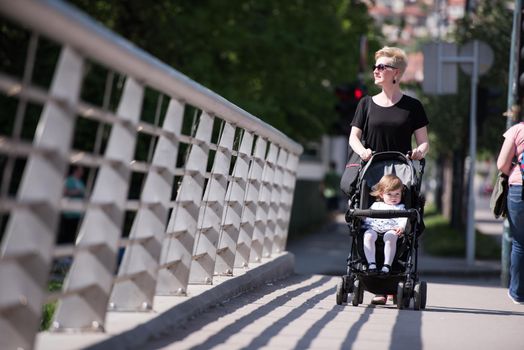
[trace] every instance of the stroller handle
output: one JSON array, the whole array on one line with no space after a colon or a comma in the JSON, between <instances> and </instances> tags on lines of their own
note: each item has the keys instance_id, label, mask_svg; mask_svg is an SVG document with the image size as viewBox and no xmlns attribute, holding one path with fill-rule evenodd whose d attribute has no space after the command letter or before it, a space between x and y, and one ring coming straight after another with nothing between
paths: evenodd
<instances>
[{"instance_id":1,"label":"stroller handle","mask_svg":"<svg viewBox=\"0 0 524 350\"><path fill-rule=\"evenodd\" d=\"M346 214L346 220L348 221L355 217L383 218L391 218L406 217L411 219L418 218L419 214L418 210L414 209L400 210L388 210L358 209L349 209Z\"/></svg>"}]
</instances>

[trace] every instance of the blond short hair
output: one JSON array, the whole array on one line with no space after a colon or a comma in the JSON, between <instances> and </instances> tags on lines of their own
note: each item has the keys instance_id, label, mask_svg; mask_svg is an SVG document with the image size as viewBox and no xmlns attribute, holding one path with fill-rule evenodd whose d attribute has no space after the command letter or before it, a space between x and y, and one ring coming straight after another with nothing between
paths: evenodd
<instances>
[{"instance_id":1,"label":"blond short hair","mask_svg":"<svg viewBox=\"0 0 524 350\"><path fill-rule=\"evenodd\" d=\"M386 57L392 59L392 65L399 69L401 77L403 75L406 69L407 65L407 56L404 50L396 47L390 47L386 46L379 50L375 54L375 60L381 57Z\"/></svg>"},{"instance_id":2,"label":"blond short hair","mask_svg":"<svg viewBox=\"0 0 524 350\"><path fill-rule=\"evenodd\" d=\"M398 190L403 190L404 186L401 179L397 176L393 174L388 174L383 176L380 180L373 188L373 191L369 194L374 197L381 197L385 193Z\"/></svg>"}]
</instances>

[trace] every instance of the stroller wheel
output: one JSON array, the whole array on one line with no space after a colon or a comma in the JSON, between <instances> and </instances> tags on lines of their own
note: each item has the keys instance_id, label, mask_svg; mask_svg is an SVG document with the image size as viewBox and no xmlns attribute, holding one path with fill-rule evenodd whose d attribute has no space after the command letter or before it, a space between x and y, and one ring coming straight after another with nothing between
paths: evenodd
<instances>
[{"instance_id":1,"label":"stroller wheel","mask_svg":"<svg viewBox=\"0 0 524 350\"><path fill-rule=\"evenodd\" d=\"M405 287L404 282L398 282L397 289L396 300L397 308L399 309L403 309L409 306L409 300L410 300L408 291Z\"/></svg>"},{"instance_id":2,"label":"stroller wheel","mask_svg":"<svg viewBox=\"0 0 524 350\"><path fill-rule=\"evenodd\" d=\"M337 284L336 295L336 303L337 305L341 305L343 303L347 302L347 292L345 291L345 287L344 278L341 278Z\"/></svg>"},{"instance_id":3,"label":"stroller wheel","mask_svg":"<svg viewBox=\"0 0 524 350\"><path fill-rule=\"evenodd\" d=\"M357 278L354 282L353 287L352 300L352 304L353 306L357 306L363 302L363 293L364 291L362 286L359 280Z\"/></svg>"},{"instance_id":4,"label":"stroller wheel","mask_svg":"<svg viewBox=\"0 0 524 350\"><path fill-rule=\"evenodd\" d=\"M425 281L421 281L417 283L416 282L414 289L414 306L413 306L415 310L425 309L427 296L427 285Z\"/></svg>"},{"instance_id":5,"label":"stroller wheel","mask_svg":"<svg viewBox=\"0 0 524 350\"><path fill-rule=\"evenodd\" d=\"M342 278L344 282L344 286L346 293L352 293L353 291L353 285L355 277L351 274L346 275L342 276Z\"/></svg>"}]
</instances>

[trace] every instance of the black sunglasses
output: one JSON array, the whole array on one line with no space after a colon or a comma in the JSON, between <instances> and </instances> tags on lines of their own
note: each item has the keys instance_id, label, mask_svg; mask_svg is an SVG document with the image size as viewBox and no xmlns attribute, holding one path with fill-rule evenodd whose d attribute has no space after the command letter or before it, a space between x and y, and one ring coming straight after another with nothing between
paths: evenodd
<instances>
[{"instance_id":1,"label":"black sunglasses","mask_svg":"<svg viewBox=\"0 0 524 350\"><path fill-rule=\"evenodd\" d=\"M378 71L383 71L387 68L397 69L398 68L390 65L384 64L379 64L377 65L373 65L372 68L373 72L376 69L378 69Z\"/></svg>"}]
</instances>

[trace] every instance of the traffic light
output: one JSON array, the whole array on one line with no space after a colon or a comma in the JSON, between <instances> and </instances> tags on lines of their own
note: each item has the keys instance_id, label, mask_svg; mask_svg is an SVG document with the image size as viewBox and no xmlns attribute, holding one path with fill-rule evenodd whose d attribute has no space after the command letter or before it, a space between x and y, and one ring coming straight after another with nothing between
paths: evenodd
<instances>
[{"instance_id":1,"label":"traffic light","mask_svg":"<svg viewBox=\"0 0 524 350\"><path fill-rule=\"evenodd\" d=\"M351 122L354 116L358 103L367 93L367 89L365 85L358 81L336 86L335 90L335 94L337 98L337 102L335 108L339 115L338 121L335 124L335 131L345 135L349 134Z\"/></svg>"}]
</instances>

